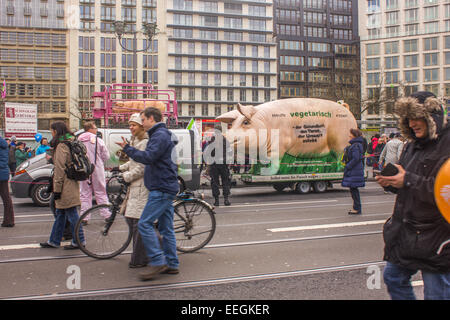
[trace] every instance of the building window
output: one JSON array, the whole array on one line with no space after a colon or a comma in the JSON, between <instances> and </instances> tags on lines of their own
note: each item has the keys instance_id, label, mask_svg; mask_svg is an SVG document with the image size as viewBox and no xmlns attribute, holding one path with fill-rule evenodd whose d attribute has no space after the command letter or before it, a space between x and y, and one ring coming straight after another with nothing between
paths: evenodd
<instances>
[{"instance_id":1,"label":"building window","mask_svg":"<svg viewBox=\"0 0 450 320\"><path fill-rule=\"evenodd\" d=\"M388 69L395 69L399 68L399 58L398 56L394 56L392 57L386 57L385 60L385 68Z\"/></svg>"},{"instance_id":2,"label":"building window","mask_svg":"<svg viewBox=\"0 0 450 320\"><path fill-rule=\"evenodd\" d=\"M424 50L427 51L434 50L438 50L438 38L436 37L432 38L428 38L424 39Z\"/></svg>"},{"instance_id":3,"label":"building window","mask_svg":"<svg viewBox=\"0 0 450 320\"><path fill-rule=\"evenodd\" d=\"M407 55L409 56L404 56L404 66L405 68L416 67L418 66L418 55Z\"/></svg>"},{"instance_id":4,"label":"building window","mask_svg":"<svg viewBox=\"0 0 450 320\"><path fill-rule=\"evenodd\" d=\"M425 85L424 87L425 91L428 91L433 93L437 96L439 96L439 84L432 84L430 85Z\"/></svg>"},{"instance_id":5,"label":"building window","mask_svg":"<svg viewBox=\"0 0 450 320\"><path fill-rule=\"evenodd\" d=\"M209 114L209 109L208 104L202 104L202 116L206 116L206 118Z\"/></svg>"},{"instance_id":6,"label":"building window","mask_svg":"<svg viewBox=\"0 0 450 320\"><path fill-rule=\"evenodd\" d=\"M216 107L215 105L215 115L216 117L221 115L222 111L221 105L217 105Z\"/></svg>"},{"instance_id":7,"label":"building window","mask_svg":"<svg viewBox=\"0 0 450 320\"><path fill-rule=\"evenodd\" d=\"M368 56L379 55L380 53L380 44L378 43L374 43L372 44L367 44L366 47L366 55Z\"/></svg>"},{"instance_id":8,"label":"building window","mask_svg":"<svg viewBox=\"0 0 450 320\"><path fill-rule=\"evenodd\" d=\"M438 53L432 53L430 54L424 54L424 65L427 66L434 66L438 65Z\"/></svg>"},{"instance_id":9,"label":"building window","mask_svg":"<svg viewBox=\"0 0 450 320\"><path fill-rule=\"evenodd\" d=\"M367 76L367 85L378 85L380 81L380 73L368 73Z\"/></svg>"},{"instance_id":10,"label":"building window","mask_svg":"<svg viewBox=\"0 0 450 320\"><path fill-rule=\"evenodd\" d=\"M367 62L366 61L367 66L367 70L371 71L372 70L379 70L380 68L380 58L371 58L366 60Z\"/></svg>"},{"instance_id":11,"label":"building window","mask_svg":"<svg viewBox=\"0 0 450 320\"><path fill-rule=\"evenodd\" d=\"M439 81L439 69L428 69L424 70L424 81L426 82Z\"/></svg>"},{"instance_id":12,"label":"building window","mask_svg":"<svg viewBox=\"0 0 450 320\"><path fill-rule=\"evenodd\" d=\"M410 52L417 52L418 50L418 40L416 39L412 39L414 40L404 40L404 51L405 53Z\"/></svg>"},{"instance_id":13,"label":"building window","mask_svg":"<svg viewBox=\"0 0 450 320\"><path fill-rule=\"evenodd\" d=\"M408 83L415 83L419 81L419 71L417 70L408 70L410 71L405 71L405 81Z\"/></svg>"},{"instance_id":14,"label":"building window","mask_svg":"<svg viewBox=\"0 0 450 320\"><path fill-rule=\"evenodd\" d=\"M398 83L399 81L399 72L397 71L393 72L386 72L385 75L385 83L387 84L391 84Z\"/></svg>"},{"instance_id":15,"label":"building window","mask_svg":"<svg viewBox=\"0 0 450 320\"><path fill-rule=\"evenodd\" d=\"M188 108L189 116L195 116L195 105L189 105Z\"/></svg>"}]
</instances>

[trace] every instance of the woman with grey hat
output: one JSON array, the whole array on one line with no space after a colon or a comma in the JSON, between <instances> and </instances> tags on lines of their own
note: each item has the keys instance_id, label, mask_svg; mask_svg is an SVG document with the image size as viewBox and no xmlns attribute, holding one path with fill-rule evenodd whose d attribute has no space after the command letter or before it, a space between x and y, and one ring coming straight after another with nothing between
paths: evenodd
<instances>
[{"instance_id":1,"label":"woman with grey hat","mask_svg":"<svg viewBox=\"0 0 450 320\"><path fill-rule=\"evenodd\" d=\"M144 184L144 177L145 165L130 159L128 162L120 166L119 169L122 173L123 179L130 184L126 198L122 207L128 222L132 226L133 240L133 250L129 267L134 268L145 267L148 263L148 259L138 229L138 224L140 217L147 202L149 192ZM143 151L145 150L148 142L148 136L142 125L141 117L139 113L135 113L130 117L129 126L132 136L130 146Z\"/></svg>"}]
</instances>

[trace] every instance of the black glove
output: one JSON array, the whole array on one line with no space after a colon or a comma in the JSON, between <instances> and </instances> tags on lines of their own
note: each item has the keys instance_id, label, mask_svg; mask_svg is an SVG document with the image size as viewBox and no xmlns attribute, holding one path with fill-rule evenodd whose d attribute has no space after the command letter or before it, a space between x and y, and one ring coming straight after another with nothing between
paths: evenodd
<instances>
[{"instance_id":1,"label":"black glove","mask_svg":"<svg viewBox=\"0 0 450 320\"><path fill-rule=\"evenodd\" d=\"M117 181L121 184L127 185L127 183L124 178L123 175L118 175L117 177Z\"/></svg>"},{"instance_id":2,"label":"black glove","mask_svg":"<svg viewBox=\"0 0 450 320\"><path fill-rule=\"evenodd\" d=\"M59 192L55 192L53 193L55 202L56 200L60 200L61 198L61 193Z\"/></svg>"}]
</instances>

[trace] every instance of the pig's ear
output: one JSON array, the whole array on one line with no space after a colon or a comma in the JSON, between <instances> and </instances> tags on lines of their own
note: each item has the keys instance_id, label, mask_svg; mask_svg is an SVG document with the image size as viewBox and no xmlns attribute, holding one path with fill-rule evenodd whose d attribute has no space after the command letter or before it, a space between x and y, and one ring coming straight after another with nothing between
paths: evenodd
<instances>
[{"instance_id":1,"label":"pig's ear","mask_svg":"<svg viewBox=\"0 0 450 320\"><path fill-rule=\"evenodd\" d=\"M250 120L257 111L253 106L243 106L239 103L237 108L239 113L243 115L248 119Z\"/></svg>"},{"instance_id":2,"label":"pig's ear","mask_svg":"<svg viewBox=\"0 0 450 320\"><path fill-rule=\"evenodd\" d=\"M221 122L229 124L231 123L238 118L240 114L237 110L234 110L223 114L216 118L216 120L218 120Z\"/></svg>"}]
</instances>

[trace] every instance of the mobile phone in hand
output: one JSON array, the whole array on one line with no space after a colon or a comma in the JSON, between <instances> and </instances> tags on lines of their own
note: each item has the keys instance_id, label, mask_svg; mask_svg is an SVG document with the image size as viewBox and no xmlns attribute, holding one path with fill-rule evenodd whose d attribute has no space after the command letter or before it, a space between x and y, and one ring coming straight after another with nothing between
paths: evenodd
<instances>
[{"instance_id":1,"label":"mobile phone in hand","mask_svg":"<svg viewBox=\"0 0 450 320\"><path fill-rule=\"evenodd\" d=\"M388 163L385 168L381 171L380 175L385 176L394 176L398 174L399 172L398 168L392 164L390 163Z\"/></svg>"}]
</instances>

